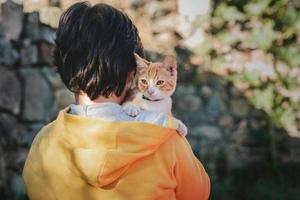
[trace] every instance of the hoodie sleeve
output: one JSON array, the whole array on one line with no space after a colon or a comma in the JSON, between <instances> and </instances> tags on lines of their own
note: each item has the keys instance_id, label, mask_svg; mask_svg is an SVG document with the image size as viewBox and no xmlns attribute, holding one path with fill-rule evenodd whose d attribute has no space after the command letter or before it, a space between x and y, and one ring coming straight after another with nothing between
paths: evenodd
<instances>
[{"instance_id":1,"label":"hoodie sleeve","mask_svg":"<svg viewBox=\"0 0 300 200\"><path fill-rule=\"evenodd\" d=\"M177 157L175 168L175 175L177 183L176 191L176 200L207 200L209 196L210 192L210 181L208 176L203 166L199 161L194 155L190 146L188 142L184 137L180 137L177 141L176 152L176 159Z\"/></svg>"}]
</instances>

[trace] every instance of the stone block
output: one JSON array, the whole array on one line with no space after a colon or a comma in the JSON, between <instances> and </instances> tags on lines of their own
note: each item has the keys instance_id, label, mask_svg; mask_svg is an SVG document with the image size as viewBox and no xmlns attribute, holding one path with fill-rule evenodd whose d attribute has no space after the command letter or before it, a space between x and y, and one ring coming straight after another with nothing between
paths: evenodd
<instances>
[{"instance_id":1,"label":"stone block","mask_svg":"<svg viewBox=\"0 0 300 200\"><path fill-rule=\"evenodd\" d=\"M17 77L16 77L15 73L5 68L0 66L0 108L4 109L14 114L19 114L20 110L21 98L22 93L21 92L21 84Z\"/></svg>"},{"instance_id":2,"label":"stone block","mask_svg":"<svg viewBox=\"0 0 300 200\"><path fill-rule=\"evenodd\" d=\"M219 128L215 126L209 125L203 124L205 125L200 125L192 129L191 132L193 135L198 136L209 141L214 141L223 139L222 138L222 133L220 129Z\"/></svg>"},{"instance_id":3,"label":"stone block","mask_svg":"<svg viewBox=\"0 0 300 200\"><path fill-rule=\"evenodd\" d=\"M11 40L15 40L19 39L23 26L23 6L19 4L17 4L12 1L7 1L3 4L1 4L1 10L0 15L1 13L0 20L0 34L4 36L6 39Z\"/></svg>"},{"instance_id":4,"label":"stone block","mask_svg":"<svg viewBox=\"0 0 300 200\"><path fill-rule=\"evenodd\" d=\"M221 96L217 93L215 93L207 100L207 104L205 105L205 109L208 113L209 114L214 117L218 117L220 114L224 113L227 109L226 105L224 101Z\"/></svg>"},{"instance_id":5,"label":"stone block","mask_svg":"<svg viewBox=\"0 0 300 200\"><path fill-rule=\"evenodd\" d=\"M61 88L65 87L58 73L56 72L56 68L54 67L42 67L41 70L41 72L43 76L48 82L53 89L56 90L60 88Z\"/></svg>"},{"instance_id":6,"label":"stone block","mask_svg":"<svg viewBox=\"0 0 300 200\"><path fill-rule=\"evenodd\" d=\"M9 66L13 65L19 60L20 56L17 50L14 49L10 43L5 39L0 37L0 50L1 48L0 55L0 66L1 64L4 65Z\"/></svg>"},{"instance_id":7,"label":"stone block","mask_svg":"<svg viewBox=\"0 0 300 200\"><path fill-rule=\"evenodd\" d=\"M36 64L38 61L38 50L36 46L35 45L27 44L29 43L25 44L21 50L21 61L22 65L29 65Z\"/></svg>"},{"instance_id":8,"label":"stone block","mask_svg":"<svg viewBox=\"0 0 300 200\"><path fill-rule=\"evenodd\" d=\"M56 113L56 108L54 108L54 98L53 93L45 78L42 75L40 69L24 68L20 70L20 74L24 80L24 101L22 113L22 118L27 121L48 121L52 118L54 113Z\"/></svg>"},{"instance_id":9,"label":"stone block","mask_svg":"<svg viewBox=\"0 0 300 200\"><path fill-rule=\"evenodd\" d=\"M39 54L39 62L45 64L52 65L53 63L53 50L54 46L50 44L43 42L42 41L39 45L39 52L38 50Z\"/></svg>"},{"instance_id":10,"label":"stone block","mask_svg":"<svg viewBox=\"0 0 300 200\"><path fill-rule=\"evenodd\" d=\"M248 102L244 99L240 98L236 99L232 99L230 102L230 109L234 116L242 118L246 117L249 111L249 106Z\"/></svg>"},{"instance_id":11,"label":"stone block","mask_svg":"<svg viewBox=\"0 0 300 200\"><path fill-rule=\"evenodd\" d=\"M75 103L75 99L74 94L67 89L65 88L61 88L63 89L60 89L55 92L56 102L58 106L59 111L60 110L64 108L72 103Z\"/></svg>"},{"instance_id":12,"label":"stone block","mask_svg":"<svg viewBox=\"0 0 300 200\"><path fill-rule=\"evenodd\" d=\"M178 101L178 107L182 110L183 110L190 112L199 111L200 107L201 109L202 103L200 97L196 95L188 95L181 97Z\"/></svg>"},{"instance_id":13,"label":"stone block","mask_svg":"<svg viewBox=\"0 0 300 200\"><path fill-rule=\"evenodd\" d=\"M0 113L0 126L1 140L1 144L6 148L16 143L16 139L18 138L18 122L15 116L12 115L7 113Z\"/></svg>"},{"instance_id":14,"label":"stone block","mask_svg":"<svg viewBox=\"0 0 300 200\"><path fill-rule=\"evenodd\" d=\"M23 33L25 38L29 38L34 41L38 39L39 37L39 27L40 29L39 13L37 12L34 12L30 13L26 13L25 16L25 20Z\"/></svg>"}]
</instances>

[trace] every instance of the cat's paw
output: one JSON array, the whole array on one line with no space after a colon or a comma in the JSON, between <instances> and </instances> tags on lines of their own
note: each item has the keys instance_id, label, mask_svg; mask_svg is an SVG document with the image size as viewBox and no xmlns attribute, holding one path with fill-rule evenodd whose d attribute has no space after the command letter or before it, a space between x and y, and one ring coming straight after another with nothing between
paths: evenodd
<instances>
[{"instance_id":1,"label":"cat's paw","mask_svg":"<svg viewBox=\"0 0 300 200\"><path fill-rule=\"evenodd\" d=\"M176 129L179 134L183 136L186 136L188 132L188 130L186 126L184 125L182 121L178 120L177 121L177 129Z\"/></svg>"},{"instance_id":2,"label":"cat's paw","mask_svg":"<svg viewBox=\"0 0 300 200\"><path fill-rule=\"evenodd\" d=\"M138 115L141 111L141 107L138 106L130 103L128 103L123 106L123 107L126 113L130 116L134 117Z\"/></svg>"}]
</instances>

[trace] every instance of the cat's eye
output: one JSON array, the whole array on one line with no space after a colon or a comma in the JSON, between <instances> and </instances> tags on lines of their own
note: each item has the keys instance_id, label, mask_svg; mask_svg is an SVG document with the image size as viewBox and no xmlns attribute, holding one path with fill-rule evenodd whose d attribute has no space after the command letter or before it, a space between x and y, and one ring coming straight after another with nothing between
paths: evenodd
<instances>
[{"instance_id":1,"label":"cat's eye","mask_svg":"<svg viewBox=\"0 0 300 200\"><path fill-rule=\"evenodd\" d=\"M145 79L141 79L141 82L146 85L147 85L147 81Z\"/></svg>"},{"instance_id":2,"label":"cat's eye","mask_svg":"<svg viewBox=\"0 0 300 200\"><path fill-rule=\"evenodd\" d=\"M165 82L162 80L158 80L156 84L157 85L161 85Z\"/></svg>"}]
</instances>

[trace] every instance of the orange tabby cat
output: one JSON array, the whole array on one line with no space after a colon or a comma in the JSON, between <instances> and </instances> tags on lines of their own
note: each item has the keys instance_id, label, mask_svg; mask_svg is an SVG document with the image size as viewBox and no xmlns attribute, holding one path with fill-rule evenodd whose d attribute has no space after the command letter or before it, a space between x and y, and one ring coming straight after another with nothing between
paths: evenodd
<instances>
[{"instance_id":1,"label":"orange tabby cat","mask_svg":"<svg viewBox=\"0 0 300 200\"><path fill-rule=\"evenodd\" d=\"M172 56L168 56L161 62L157 62L153 63L146 60L135 54L135 58L137 63L137 89L135 89L129 98L128 101L123 104L124 108L128 115L132 116L136 116L142 109L150 111L155 111L164 112L171 115L172 103L171 95L174 93L176 87L177 77L177 65L176 58ZM176 119L177 123L177 130L180 134L185 135L187 134L187 128L180 120Z\"/></svg>"}]
</instances>

